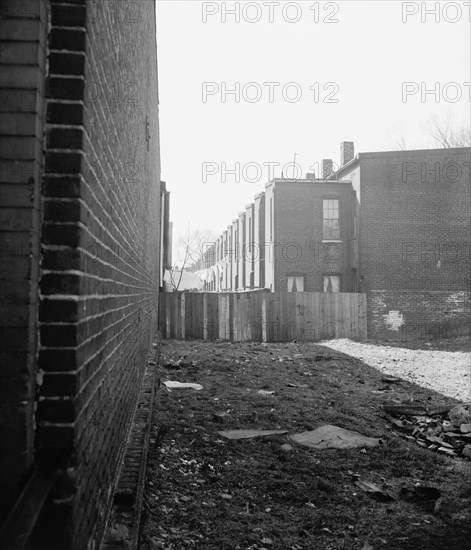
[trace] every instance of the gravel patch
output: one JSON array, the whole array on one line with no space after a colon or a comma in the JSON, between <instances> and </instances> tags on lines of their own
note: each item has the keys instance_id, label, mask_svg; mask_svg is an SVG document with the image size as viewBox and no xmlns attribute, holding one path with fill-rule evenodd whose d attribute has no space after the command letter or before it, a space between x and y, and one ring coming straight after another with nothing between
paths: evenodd
<instances>
[{"instance_id":1,"label":"gravel patch","mask_svg":"<svg viewBox=\"0 0 471 550\"><path fill-rule=\"evenodd\" d=\"M346 339L334 340L319 342L319 344L349 355L358 359L384 373L402 378L425 388L431 389L444 395L465 402L471 402L471 354L463 352L454 352L431 350L415 350L357 342Z\"/></svg>"}]
</instances>

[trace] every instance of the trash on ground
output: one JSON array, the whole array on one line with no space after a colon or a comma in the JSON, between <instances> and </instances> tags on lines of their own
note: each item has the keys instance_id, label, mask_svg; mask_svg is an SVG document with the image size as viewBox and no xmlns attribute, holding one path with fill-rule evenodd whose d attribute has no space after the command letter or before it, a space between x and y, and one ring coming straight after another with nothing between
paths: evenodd
<instances>
[{"instance_id":1,"label":"trash on ground","mask_svg":"<svg viewBox=\"0 0 471 550\"><path fill-rule=\"evenodd\" d=\"M381 381L384 383L392 384L393 383L399 383L403 380L401 378L395 377L386 376L381 378Z\"/></svg>"},{"instance_id":2,"label":"trash on ground","mask_svg":"<svg viewBox=\"0 0 471 550\"><path fill-rule=\"evenodd\" d=\"M241 430L236 430L218 431L218 434L228 439L236 440L239 439L249 439L273 435L283 435L289 432L286 430L263 430L239 429Z\"/></svg>"},{"instance_id":3,"label":"trash on ground","mask_svg":"<svg viewBox=\"0 0 471 550\"><path fill-rule=\"evenodd\" d=\"M382 409L390 414L396 416L400 413L400 418L389 418L393 427L406 434L405 437L416 440L417 444L427 449L451 456L463 456L469 458L471 453L466 448L471 442L471 423L460 423L461 420L467 418L468 410L466 405L459 405L453 408L446 406L441 406L428 409L421 405L409 405L405 406L385 405ZM421 414L413 415L409 413L415 409Z\"/></svg>"},{"instance_id":4,"label":"trash on ground","mask_svg":"<svg viewBox=\"0 0 471 550\"><path fill-rule=\"evenodd\" d=\"M168 389L187 389L202 390L203 386L199 384L195 383L183 383L176 381L165 381L164 384Z\"/></svg>"},{"instance_id":5,"label":"trash on ground","mask_svg":"<svg viewBox=\"0 0 471 550\"><path fill-rule=\"evenodd\" d=\"M214 413L212 417L214 421L221 423L222 423L226 420L224 419L230 418L230 414L226 412L222 412L220 413Z\"/></svg>"},{"instance_id":6,"label":"trash on ground","mask_svg":"<svg viewBox=\"0 0 471 550\"><path fill-rule=\"evenodd\" d=\"M271 396L275 394L275 391L259 390L257 393L264 396Z\"/></svg>"},{"instance_id":7,"label":"trash on ground","mask_svg":"<svg viewBox=\"0 0 471 550\"><path fill-rule=\"evenodd\" d=\"M398 496L388 489L384 490L372 483L364 480L359 479L354 483L358 488L364 492L369 494L375 498L384 502L388 502L398 500Z\"/></svg>"},{"instance_id":8,"label":"trash on ground","mask_svg":"<svg viewBox=\"0 0 471 550\"><path fill-rule=\"evenodd\" d=\"M382 444L382 440L378 438L367 437L359 433L331 425L325 425L314 430L292 435L290 438L295 442L312 448L323 449L329 448L344 449L350 449L366 447L375 447Z\"/></svg>"},{"instance_id":9,"label":"trash on ground","mask_svg":"<svg viewBox=\"0 0 471 550\"><path fill-rule=\"evenodd\" d=\"M453 424L458 427L462 424L466 424L471 423L471 404L461 404L452 408L449 412L449 417Z\"/></svg>"}]
</instances>

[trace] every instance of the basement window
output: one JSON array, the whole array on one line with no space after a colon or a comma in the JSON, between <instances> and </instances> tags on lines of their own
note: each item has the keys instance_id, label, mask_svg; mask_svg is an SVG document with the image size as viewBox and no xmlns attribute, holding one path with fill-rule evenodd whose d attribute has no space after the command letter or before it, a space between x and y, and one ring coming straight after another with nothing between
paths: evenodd
<instances>
[{"instance_id":1,"label":"basement window","mask_svg":"<svg viewBox=\"0 0 471 550\"><path fill-rule=\"evenodd\" d=\"M340 276L336 275L328 275L324 276L324 292L329 293L336 293L340 292Z\"/></svg>"},{"instance_id":2,"label":"basement window","mask_svg":"<svg viewBox=\"0 0 471 550\"><path fill-rule=\"evenodd\" d=\"M288 292L304 292L304 276L302 275L289 275L287 279L288 287L288 289L287 287Z\"/></svg>"}]
</instances>

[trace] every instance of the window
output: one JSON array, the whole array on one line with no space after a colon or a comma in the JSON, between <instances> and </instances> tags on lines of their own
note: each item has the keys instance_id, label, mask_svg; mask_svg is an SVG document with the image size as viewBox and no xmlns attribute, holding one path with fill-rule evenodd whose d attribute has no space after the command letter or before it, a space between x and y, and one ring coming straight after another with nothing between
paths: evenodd
<instances>
[{"instance_id":1,"label":"window","mask_svg":"<svg viewBox=\"0 0 471 550\"><path fill-rule=\"evenodd\" d=\"M324 292L331 293L336 293L340 292L340 276L334 275L328 275L324 276Z\"/></svg>"},{"instance_id":2,"label":"window","mask_svg":"<svg viewBox=\"0 0 471 550\"><path fill-rule=\"evenodd\" d=\"M288 277L287 281L288 285L288 292L304 292L304 276L302 275L292 275Z\"/></svg>"},{"instance_id":3,"label":"window","mask_svg":"<svg viewBox=\"0 0 471 550\"><path fill-rule=\"evenodd\" d=\"M324 199L323 202L323 240L340 240L339 210L339 199Z\"/></svg>"}]
</instances>

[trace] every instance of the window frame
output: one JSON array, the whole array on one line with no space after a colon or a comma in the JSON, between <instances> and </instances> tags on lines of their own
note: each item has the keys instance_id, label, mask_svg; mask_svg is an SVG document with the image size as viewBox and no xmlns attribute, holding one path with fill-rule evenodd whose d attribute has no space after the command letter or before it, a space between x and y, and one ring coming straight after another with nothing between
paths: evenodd
<instances>
[{"instance_id":1,"label":"window frame","mask_svg":"<svg viewBox=\"0 0 471 550\"><path fill-rule=\"evenodd\" d=\"M341 235L342 235L341 230L340 217L341 219L341 201L339 197L330 196L326 196L322 198L322 242L342 242ZM325 204L328 201L337 201L337 210L338 218L326 218L325 215L326 211ZM337 227L338 236L330 237L332 236L326 236L325 220L337 220L338 228Z\"/></svg>"}]
</instances>

